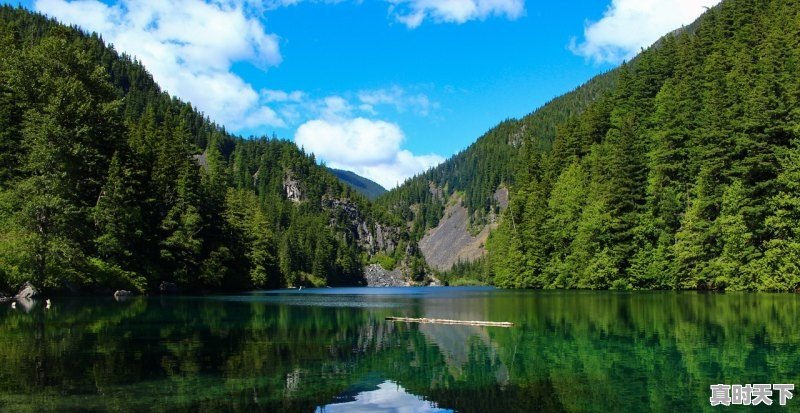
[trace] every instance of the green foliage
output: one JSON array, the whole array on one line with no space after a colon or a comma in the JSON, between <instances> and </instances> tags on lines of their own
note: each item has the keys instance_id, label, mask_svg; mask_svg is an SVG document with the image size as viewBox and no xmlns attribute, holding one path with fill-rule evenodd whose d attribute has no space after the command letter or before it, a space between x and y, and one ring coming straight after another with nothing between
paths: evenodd
<instances>
[{"instance_id":1,"label":"green foliage","mask_svg":"<svg viewBox=\"0 0 800 413\"><path fill-rule=\"evenodd\" d=\"M185 290L270 288L307 283L318 285L357 284L362 283L361 254L396 257L400 252L359 244L359 237L374 238L377 223L388 229L397 220L353 191L291 142L265 137L246 139L234 137L193 108L161 91L141 64L105 45L102 39L21 9L0 5L0 267L0 289L12 289L27 279L44 288L83 287L91 291L117 287L151 292L164 280L176 282ZM398 230L392 242L407 245L411 241ZM300 196L289 198L286 188L294 185Z\"/></svg>"},{"instance_id":2,"label":"green foliage","mask_svg":"<svg viewBox=\"0 0 800 413\"><path fill-rule=\"evenodd\" d=\"M394 269L396 265L396 261L394 258L383 253L379 253L374 255L372 259L372 263L377 263L383 268L390 271Z\"/></svg>"},{"instance_id":3,"label":"green foliage","mask_svg":"<svg viewBox=\"0 0 800 413\"><path fill-rule=\"evenodd\" d=\"M412 239L421 239L426 229L437 226L443 214L445 205L454 193L463 193L463 202L470 215L470 228L476 228L478 233L491 215L499 213L500 205L494 194L501 186L512 184L516 181L525 182L525 177L518 179L519 171L525 168L525 160L543 149L550 148L557 135L557 126L576 114L581 113L611 85L616 82L616 74L612 72L596 78L571 93L555 99L540 109L520 119L510 119L502 122L482 136L476 142L438 166L407 181L398 187L379 197L377 203L400 216L407 222L412 223Z\"/></svg>"},{"instance_id":4,"label":"green foliage","mask_svg":"<svg viewBox=\"0 0 800 413\"><path fill-rule=\"evenodd\" d=\"M493 281L490 274L488 258L485 256L472 261L458 261L447 271L437 274L437 277L443 284L451 286L468 286L489 285Z\"/></svg>"},{"instance_id":5,"label":"green foliage","mask_svg":"<svg viewBox=\"0 0 800 413\"><path fill-rule=\"evenodd\" d=\"M797 78L800 13L797 2L729 0L712 9L689 28L669 35L634 59L608 75L613 77L583 111L563 119L549 148L530 136L520 146L539 149L511 160L516 169L511 202L489 244L491 269L497 285L514 287L648 289L654 288L785 291L798 289L798 200L797 147L800 95Z\"/></svg>"},{"instance_id":6,"label":"green foliage","mask_svg":"<svg viewBox=\"0 0 800 413\"><path fill-rule=\"evenodd\" d=\"M341 170L332 168L328 168L328 170L343 182L369 199L374 200L381 195L387 192L386 189L379 184L375 182L349 171Z\"/></svg>"}]
</instances>

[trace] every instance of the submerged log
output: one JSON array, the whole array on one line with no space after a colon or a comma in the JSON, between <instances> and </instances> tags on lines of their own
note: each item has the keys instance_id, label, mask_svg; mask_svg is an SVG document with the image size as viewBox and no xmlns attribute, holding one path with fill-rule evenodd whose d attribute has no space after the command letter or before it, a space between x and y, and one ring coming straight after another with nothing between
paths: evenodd
<instances>
[{"instance_id":1,"label":"submerged log","mask_svg":"<svg viewBox=\"0 0 800 413\"><path fill-rule=\"evenodd\" d=\"M482 326L505 327L513 327L515 323L507 322L474 321L455 320L443 319L421 318L393 317L385 317L386 320L391 321L413 323L451 324L460 325Z\"/></svg>"}]
</instances>

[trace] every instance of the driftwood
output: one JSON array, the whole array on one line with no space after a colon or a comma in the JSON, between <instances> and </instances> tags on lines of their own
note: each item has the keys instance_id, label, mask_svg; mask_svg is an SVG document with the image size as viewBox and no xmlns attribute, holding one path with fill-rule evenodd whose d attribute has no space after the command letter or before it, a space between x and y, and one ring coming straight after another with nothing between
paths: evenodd
<instances>
[{"instance_id":1,"label":"driftwood","mask_svg":"<svg viewBox=\"0 0 800 413\"><path fill-rule=\"evenodd\" d=\"M451 324L460 325L482 326L501 327L513 327L515 323L507 322L472 321L442 319L420 318L392 317L385 317L386 320L391 321L413 323Z\"/></svg>"}]
</instances>

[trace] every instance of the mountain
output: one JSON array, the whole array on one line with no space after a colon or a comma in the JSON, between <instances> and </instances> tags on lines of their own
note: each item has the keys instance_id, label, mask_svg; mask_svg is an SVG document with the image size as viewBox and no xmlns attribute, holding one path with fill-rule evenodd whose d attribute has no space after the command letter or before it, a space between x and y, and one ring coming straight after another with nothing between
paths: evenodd
<instances>
[{"instance_id":1,"label":"mountain","mask_svg":"<svg viewBox=\"0 0 800 413\"><path fill-rule=\"evenodd\" d=\"M421 251L434 270L447 271L456 263L472 261L486 254L485 245L489 230L495 227L498 219L508 202L509 188L513 188L518 175L517 170L525 166L523 161L533 153L541 153L549 150L557 136L559 126L571 118L584 112L592 103L612 90L619 77L616 70L598 76L571 92L554 99L522 119L507 119L491 129L470 146L431 170L409 179L403 184L378 198L376 203L404 219L411 228L411 238L419 241Z\"/></svg>"},{"instance_id":2,"label":"mountain","mask_svg":"<svg viewBox=\"0 0 800 413\"><path fill-rule=\"evenodd\" d=\"M522 119L504 121L458 155L379 198L378 203L407 220L426 258L435 263L437 256L448 255L435 240L443 228L458 226L475 236L496 225L485 244L489 259L443 262L444 280L454 277L477 278L504 287L537 288L706 289L787 291L800 288L800 207L800 174L800 85L795 74L800 61L800 7L796 1L758 0L727 0L710 9L693 24L668 34L628 63L555 100ZM495 192L508 187L510 198L507 209L501 207ZM448 251L456 251L475 240L459 235L464 242ZM457 213L453 205L463 206L468 214ZM455 216L466 223L451 222Z\"/></svg>"},{"instance_id":3,"label":"mountain","mask_svg":"<svg viewBox=\"0 0 800 413\"><path fill-rule=\"evenodd\" d=\"M349 171L342 170L331 168L327 169L341 181L362 194L370 200L374 200L383 194L387 192L387 190L379 184L366 178Z\"/></svg>"},{"instance_id":4,"label":"mountain","mask_svg":"<svg viewBox=\"0 0 800 413\"><path fill-rule=\"evenodd\" d=\"M378 259L389 260L419 280L423 271L415 245L408 237L401 221L362 197L289 141L266 138L242 139L228 133L190 105L163 92L140 63L106 45L97 34L87 34L23 9L1 6L0 11L0 217L0 291L9 290L27 279L47 289L156 291L162 281L175 282L181 289L200 291L305 285L363 285L363 266Z\"/></svg>"},{"instance_id":5,"label":"mountain","mask_svg":"<svg viewBox=\"0 0 800 413\"><path fill-rule=\"evenodd\" d=\"M453 158L369 202L289 141L264 138L245 140L230 134L190 106L162 92L141 64L105 45L101 39L20 9L0 7L0 252L0 291L30 278L47 287L128 288L151 292L164 280L194 290L363 283L363 266L373 262L421 280L426 270L421 254L446 282L477 281L518 288L698 289L791 291L800 288L800 86L800 5L794 0L725 0L691 25L667 35L631 61L554 100L524 118L505 120Z\"/></svg>"},{"instance_id":6,"label":"mountain","mask_svg":"<svg viewBox=\"0 0 800 413\"><path fill-rule=\"evenodd\" d=\"M495 284L510 287L545 288L688 289L792 291L800 287L800 185L800 85L796 76L800 53L800 3L795 1L727 0L703 15L690 29L674 32L618 70L618 80L610 93L592 103L585 111L562 124L550 151L533 152L520 160L512 198L499 226L488 242L490 270Z\"/></svg>"}]
</instances>

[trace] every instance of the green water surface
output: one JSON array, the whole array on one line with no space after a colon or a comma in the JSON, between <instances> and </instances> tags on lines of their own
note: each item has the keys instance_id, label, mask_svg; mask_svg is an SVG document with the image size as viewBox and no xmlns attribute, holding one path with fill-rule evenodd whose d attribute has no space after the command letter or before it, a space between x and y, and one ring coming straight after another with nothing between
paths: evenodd
<instances>
[{"instance_id":1,"label":"green water surface","mask_svg":"<svg viewBox=\"0 0 800 413\"><path fill-rule=\"evenodd\" d=\"M111 298L54 298L48 310L42 302L29 309L0 304L0 412L140 411L167 412L257 411L280 412L602 412L800 411L800 395L783 406L711 408L709 384L800 383L800 296L788 294L719 294L659 292L511 291L482 288L365 288L262 292L225 296L189 297L139 297L119 302ZM513 328L448 325L411 325L383 320L388 316L421 317L514 322Z\"/></svg>"}]
</instances>

